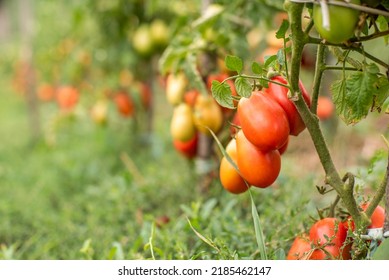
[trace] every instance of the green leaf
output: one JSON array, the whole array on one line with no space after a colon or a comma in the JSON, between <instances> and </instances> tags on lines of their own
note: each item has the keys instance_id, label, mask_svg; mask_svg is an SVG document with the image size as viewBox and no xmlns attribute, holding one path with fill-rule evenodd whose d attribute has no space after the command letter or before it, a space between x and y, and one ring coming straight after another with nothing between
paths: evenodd
<instances>
[{"instance_id":1,"label":"green leaf","mask_svg":"<svg viewBox=\"0 0 389 280\"><path fill-rule=\"evenodd\" d=\"M234 108L232 93L230 86L226 83L221 83L217 80L213 80L212 83L211 89L212 93L212 95L219 104L224 107L232 109Z\"/></svg>"},{"instance_id":2,"label":"green leaf","mask_svg":"<svg viewBox=\"0 0 389 280\"><path fill-rule=\"evenodd\" d=\"M251 201L252 215L254 224L255 234L256 239L258 248L260 252L261 258L262 260L266 260L268 259L266 249L265 240L260 222L258 213L250 190L249 190Z\"/></svg>"},{"instance_id":3,"label":"green leaf","mask_svg":"<svg viewBox=\"0 0 389 280\"><path fill-rule=\"evenodd\" d=\"M235 71L239 73L242 71L243 67L243 63L242 59L236 56L233 56L227 55L225 59L225 63L227 68L232 71Z\"/></svg>"},{"instance_id":4,"label":"green leaf","mask_svg":"<svg viewBox=\"0 0 389 280\"><path fill-rule=\"evenodd\" d=\"M375 252L372 258L374 260L389 260L389 238L386 238L379 246Z\"/></svg>"},{"instance_id":5,"label":"green leaf","mask_svg":"<svg viewBox=\"0 0 389 280\"><path fill-rule=\"evenodd\" d=\"M265 63L264 61L264 68L266 68L266 69L270 67L272 65L277 61L277 55L273 55L269 56L265 56L264 59Z\"/></svg>"},{"instance_id":6,"label":"green leaf","mask_svg":"<svg viewBox=\"0 0 389 280\"><path fill-rule=\"evenodd\" d=\"M263 69L259 63L257 62L253 62L252 65L252 72L255 74L262 75L263 73Z\"/></svg>"},{"instance_id":7,"label":"green leaf","mask_svg":"<svg viewBox=\"0 0 389 280\"><path fill-rule=\"evenodd\" d=\"M384 106L386 101L389 97L389 80L385 77L379 77L379 78L376 84L376 88L377 88L374 100L374 107L371 109L381 112L384 107L384 113L385 111L385 110Z\"/></svg>"},{"instance_id":8,"label":"green leaf","mask_svg":"<svg viewBox=\"0 0 389 280\"><path fill-rule=\"evenodd\" d=\"M245 97L247 98L251 96L252 90L252 86L248 80L249 79L247 79L240 76L235 80L235 85L237 92L240 96Z\"/></svg>"},{"instance_id":9,"label":"green leaf","mask_svg":"<svg viewBox=\"0 0 389 280\"><path fill-rule=\"evenodd\" d=\"M218 16L221 15L224 10L224 7L218 4L212 4L210 5L209 5L200 18L196 20L192 23L192 27L198 27L212 20Z\"/></svg>"},{"instance_id":10,"label":"green leaf","mask_svg":"<svg viewBox=\"0 0 389 280\"><path fill-rule=\"evenodd\" d=\"M378 75L379 68L374 64L365 65L364 71L354 72L342 80L336 82L330 87L333 94L333 97L337 112L346 124L354 124L365 118L373 107L377 92L377 88L379 81Z\"/></svg>"},{"instance_id":11,"label":"green leaf","mask_svg":"<svg viewBox=\"0 0 389 280\"><path fill-rule=\"evenodd\" d=\"M282 48L278 50L276 56L277 56L277 60L280 65L283 66L285 64L285 60L284 49Z\"/></svg>"},{"instance_id":12,"label":"green leaf","mask_svg":"<svg viewBox=\"0 0 389 280\"><path fill-rule=\"evenodd\" d=\"M276 38L279 39L284 39L286 37L286 33L288 30L290 25L288 20L283 20L283 21L280 27L276 33Z\"/></svg>"}]
</instances>

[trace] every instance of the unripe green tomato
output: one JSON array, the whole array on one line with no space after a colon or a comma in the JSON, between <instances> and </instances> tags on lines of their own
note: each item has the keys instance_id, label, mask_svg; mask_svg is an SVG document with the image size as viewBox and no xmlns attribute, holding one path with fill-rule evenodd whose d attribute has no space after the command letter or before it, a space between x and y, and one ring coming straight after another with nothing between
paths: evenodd
<instances>
[{"instance_id":1,"label":"unripe green tomato","mask_svg":"<svg viewBox=\"0 0 389 280\"><path fill-rule=\"evenodd\" d=\"M330 26L328 29L323 26L323 22L322 9L320 5L314 5L313 10L313 16L314 24L316 29L323 39L331 43L342 43L347 40L353 37L355 28L357 24L359 17L360 12L356 10L349 8L332 5L328 4L329 12L329 20ZM360 0L350 0L350 3L356 4L360 5Z\"/></svg>"}]
</instances>

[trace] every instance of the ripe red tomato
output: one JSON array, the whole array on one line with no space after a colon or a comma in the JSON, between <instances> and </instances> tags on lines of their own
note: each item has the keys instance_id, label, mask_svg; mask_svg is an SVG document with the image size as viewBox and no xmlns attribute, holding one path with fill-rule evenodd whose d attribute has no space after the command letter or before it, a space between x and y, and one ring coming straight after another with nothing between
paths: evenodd
<instances>
[{"instance_id":1,"label":"ripe red tomato","mask_svg":"<svg viewBox=\"0 0 389 280\"><path fill-rule=\"evenodd\" d=\"M347 237L347 230L343 223L335 218L325 218L320 220L313 225L310 230L310 239L314 245L319 246L329 243L324 248L324 250L320 249L316 249L311 255L311 259L320 260L326 259L329 257L332 259L349 259L350 257L349 246L346 246L346 248L342 248ZM326 251L329 255L327 257ZM328 237L328 241L326 237Z\"/></svg>"},{"instance_id":2,"label":"ripe red tomato","mask_svg":"<svg viewBox=\"0 0 389 280\"><path fill-rule=\"evenodd\" d=\"M246 98L242 97L239 102L237 111L243 132L249 141L263 151L275 150L281 148L286 142L289 136L289 132L290 132L288 120L284 110L278 103L267 95L260 91L253 92L250 98Z\"/></svg>"},{"instance_id":3,"label":"ripe red tomato","mask_svg":"<svg viewBox=\"0 0 389 280\"><path fill-rule=\"evenodd\" d=\"M173 144L176 150L186 157L190 159L196 156L197 152L198 136L197 132L194 137L188 141L182 141L175 139L173 139Z\"/></svg>"},{"instance_id":4,"label":"ripe red tomato","mask_svg":"<svg viewBox=\"0 0 389 280\"><path fill-rule=\"evenodd\" d=\"M313 243L310 241L308 236L304 235L305 236L297 236L292 244L287 256L287 260L303 260L310 259L310 251L313 250L311 244Z\"/></svg>"},{"instance_id":5,"label":"ripe red tomato","mask_svg":"<svg viewBox=\"0 0 389 280\"><path fill-rule=\"evenodd\" d=\"M251 185L261 188L265 188L273 184L279 174L281 167L281 158L278 150L263 151L248 140L242 130L236 134L237 152L237 164L243 178Z\"/></svg>"},{"instance_id":6,"label":"ripe red tomato","mask_svg":"<svg viewBox=\"0 0 389 280\"><path fill-rule=\"evenodd\" d=\"M133 116L135 110L133 101L127 93L128 92L122 91L118 91L114 97L114 101L117 107L118 112L123 116L125 117L129 117Z\"/></svg>"},{"instance_id":7,"label":"ripe red tomato","mask_svg":"<svg viewBox=\"0 0 389 280\"><path fill-rule=\"evenodd\" d=\"M140 97L142 105L145 109L147 109L151 107L152 101L152 91L151 87L147 84L143 82L141 82L140 84L139 82Z\"/></svg>"},{"instance_id":8,"label":"ripe red tomato","mask_svg":"<svg viewBox=\"0 0 389 280\"><path fill-rule=\"evenodd\" d=\"M288 89L280 85L273 83L269 83L269 87L264 90L267 95L272 97L284 110L287 116L289 122L290 130L290 134L296 136L305 129L305 125L294 103L288 97ZM310 97L307 92L301 81L300 80L299 86L303 97L309 108L311 103ZM286 85L287 81L284 77L280 76L276 76L271 79L276 82L281 83Z\"/></svg>"},{"instance_id":9,"label":"ripe red tomato","mask_svg":"<svg viewBox=\"0 0 389 280\"><path fill-rule=\"evenodd\" d=\"M278 149L278 150L281 156L282 155L286 152L286 151L288 147L289 141L289 136L288 139L286 143Z\"/></svg>"},{"instance_id":10,"label":"ripe red tomato","mask_svg":"<svg viewBox=\"0 0 389 280\"><path fill-rule=\"evenodd\" d=\"M324 120L328 119L332 116L335 109L335 107L332 101L329 97L325 96L319 96L318 100L317 109L317 115L320 120Z\"/></svg>"},{"instance_id":11,"label":"ripe red tomato","mask_svg":"<svg viewBox=\"0 0 389 280\"><path fill-rule=\"evenodd\" d=\"M225 157L223 157L220 164L219 174L221 183L224 188L228 191L234 194L239 194L244 192L248 190L248 188L244 180L236 170ZM232 139L226 147L226 152L235 163L236 165L237 159L237 155L236 140Z\"/></svg>"},{"instance_id":12,"label":"ripe red tomato","mask_svg":"<svg viewBox=\"0 0 389 280\"><path fill-rule=\"evenodd\" d=\"M77 103L79 99L79 93L77 89L71 86L61 86L57 91L56 98L57 96L57 102L59 106L62 110L71 110Z\"/></svg>"}]
</instances>

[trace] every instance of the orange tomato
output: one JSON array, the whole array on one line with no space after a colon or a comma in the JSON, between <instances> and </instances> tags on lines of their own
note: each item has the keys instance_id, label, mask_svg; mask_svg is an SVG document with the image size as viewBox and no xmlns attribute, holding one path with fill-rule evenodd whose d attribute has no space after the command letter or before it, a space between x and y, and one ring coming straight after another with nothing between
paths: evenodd
<instances>
[{"instance_id":1,"label":"orange tomato","mask_svg":"<svg viewBox=\"0 0 389 280\"><path fill-rule=\"evenodd\" d=\"M242 130L236 134L237 152L237 164L243 178L251 185L261 188L265 188L273 184L279 174L281 167L281 157L278 150L263 151L249 141L246 137Z\"/></svg>"},{"instance_id":2,"label":"orange tomato","mask_svg":"<svg viewBox=\"0 0 389 280\"><path fill-rule=\"evenodd\" d=\"M135 109L134 104L128 93L124 91L120 91L116 93L114 97L114 101L116 105L118 112L124 117L130 117L134 115Z\"/></svg>"},{"instance_id":3,"label":"orange tomato","mask_svg":"<svg viewBox=\"0 0 389 280\"><path fill-rule=\"evenodd\" d=\"M219 174L221 183L224 188L228 191L234 194L239 194L244 192L248 190L248 187L243 179L231 163L226 159L228 158L223 157L220 164ZM232 139L228 144L226 148L226 152L235 163L236 165L237 159L236 140Z\"/></svg>"},{"instance_id":4,"label":"orange tomato","mask_svg":"<svg viewBox=\"0 0 389 280\"><path fill-rule=\"evenodd\" d=\"M55 87L49 84L45 83L39 86L37 91L37 95L40 100L45 102L52 101L55 97L56 91Z\"/></svg>"},{"instance_id":5,"label":"orange tomato","mask_svg":"<svg viewBox=\"0 0 389 280\"><path fill-rule=\"evenodd\" d=\"M326 96L319 96L318 100L317 109L317 115L320 120L324 120L328 119L333 115L335 108L335 107L331 99L332 98L330 98Z\"/></svg>"},{"instance_id":6,"label":"orange tomato","mask_svg":"<svg viewBox=\"0 0 389 280\"><path fill-rule=\"evenodd\" d=\"M79 94L78 90L74 87L70 86L61 86L57 91L56 98L57 96L57 102L59 106L62 110L69 110L73 109L78 102L79 98Z\"/></svg>"}]
</instances>

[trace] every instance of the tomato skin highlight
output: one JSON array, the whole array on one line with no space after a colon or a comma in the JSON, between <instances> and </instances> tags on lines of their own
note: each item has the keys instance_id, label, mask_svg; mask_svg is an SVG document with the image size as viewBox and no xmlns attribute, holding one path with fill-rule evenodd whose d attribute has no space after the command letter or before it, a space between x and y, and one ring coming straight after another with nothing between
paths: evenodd
<instances>
[{"instance_id":1,"label":"tomato skin highlight","mask_svg":"<svg viewBox=\"0 0 389 280\"><path fill-rule=\"evenodd\" d=\"M281 157L278 150L263 151L249 141L241 130L236 134L237 152L237 164L243 178L251 185L261 188L266 188L273 184L279 175L281 167Z\"/></svg>"},{"instance_id":2,"label":"tomato skin highlight","mask_svg":"<svg viewBox=\"0 0 389 280\"><path fill-rule=\"evenodd\" d=\"M271 98L261 92L253 92L250 98L246 98L242 97L239 102L237 111L243 132L249 141L263 151L276 150L283 146L286 142L288 138L290 130L289 127L289 123L285 112L279 104Z\"/></svg>"},{"instance_id":3,"label":"tomato skin highlight","mask_svg":"<svg viewBox=\"0 0 389 280\"><path fill-rule=\"evenodd\" d=\"M331 5L328 5L329 13L329 20L330 26L327 30L323 25L322 10L320 5L314 5L313 10L313 15L314 25L316 29L323 39L331 43L336 43L334 44L342 43L354 36L354 31L358 21L360 12L356 10L349 8ZM351 0L350 3L356 4L360 5L360 0Z\"/></svg>"},{"instance_id":4,"label":"tomato skin highlight","mask_svg":"<svg viewBox=\"0 0 389 280\"><path fill-rule=\"evenodd\" d=\"M224 188L231 193L235 194L239 194L244 192L248 190L248 187L243 179L231 163L226 159L228 158L223 157L220 164L219 174L221 183ZM232 139L225 148L226 152L235 163L237 163L237 153L236 140Z\"/></svg>"},{"instance_id":5,"label":"tomato skin highlight","mask_svg":"<svg viewBox=\"0 0 389 280\"><path fill-rule=\"evenodd\" d=\"M325 218L316 222L311 228L309 233L310 239L314 245L319 246L323 245L329 242L329 244L324 247L324 250L328 252L331 259L348 259L351 257L347 246L343 249L342 247L347 237L347 228L340 221L335 218ZM326 253L321 249L317 249L311 254L311 259L320 260L327 259L328 257ZM331 240L332 241L327 241L326 236Z\"/></svg>"},{"instance_id":6,"label":"tomato skin highlight","mask_svg":"<svg viewBox=\"0 0 389 280\"><path fill-rule=\"evenodd\" d=\"M282 86L274 83L270 82L268 88L264 89L265 94L266 94L275 100L284 110L287 116L289 122L290 130L290 134L296 136L300 133L305 129L305 125L294 103L288 97L288 88ZM309 108L311 104L310 97L301 81L300 80L299 87L303 97ZM273 81L287 85L287 81L284 77L280 76L276 76L270 79Z\"/></svg>"},{"instance_id":7,"label":"tomato skin highlight","mask_svg":"<svg viewBox=\"0 0 389 280\"><path fill-rule=\"evenodd\" d=\"M311 244L312 244L310 240L309 241L308 236L297 236L292 244L287 256L287 260L295 260L310 259L310 255L309 253L312 249Z\"/></svg>"}]
</instances>

